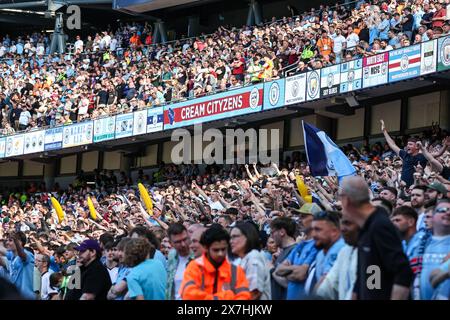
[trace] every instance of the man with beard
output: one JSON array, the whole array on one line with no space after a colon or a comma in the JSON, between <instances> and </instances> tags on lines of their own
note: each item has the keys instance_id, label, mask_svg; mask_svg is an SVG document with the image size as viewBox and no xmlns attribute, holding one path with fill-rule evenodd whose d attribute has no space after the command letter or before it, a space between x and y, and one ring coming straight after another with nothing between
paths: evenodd
<instances>
[{"instance_id":1,"label":"man with beard","mask_svg":"<svg viewBox=\"0 0 450 320\"><path fill-rule=\"evenodd\" d=\"M339 300L351 300L352 298L353 287L356 280L357 271L357 248L358 234L360 229L358 225L346 217L342 217L340 225L341 233L346 245L341 249L335 262L323 281L318 288L317 295L326 299Z\"/></svg>"},{"instance_id":2,"label":"man with beard","mask_svg":"<svg viewBox=\"0 0 450 320\"><path fill-rule=\"evenodd\" d=\"M108 290L111 286L111 280L108 272L104 265L100 261L102 254L99 243L95 240L84 240L79 246L75 248L78 252L77 263L80 267L81 277L81 289L69 289L65 297L66 300L106 300ZM75 272L74 277L80 273Z\"/></svg>"},{"instance_id":3,"label":"man with beard","mask_svg":"<svg viewBox=\"0 0 450 320\"><path fill-rule=\"evenodd\" d=\"M392 223L396 226L400 233L402 239L402 243L404 252L410 261L417 256L416 252L419 245L422 233L417 231L416 226L418 216L416 211L412 208L407 206L402 206L395 209L392 214L391 219Z\"/></svg>"},{"instance_id":4,"label":"man with beard","mask_svg":"<svg viewBox=\"0 0 450 320\"><path fill-rule=\"evenodd\" d=\"M394 141L390 136L387 131L383 120L380 120L381 124L381 129L388 144L391 149L403 160L403 164L401 176L402 180L405 182L407 187L411 186L414 182L414 179L413 175L415 171L415 165L420 164L423 168L427 165L427 160L423 154L419 153L420 149L418 148L416 144L418 140L414 138L409 139L405 150L399 148Z\"/></svg>"},{"instance_id":5,"label":"man with beard","mask_svg":"<svg viewBox=\"0 0 450 320\"><path fill-rule=\"evenodd\" d=\"M416 187L415 185L411 191L411 207L416 211L418 215L422 214L424 212L425 204L425 197L426 187L421 185L417 185Z\"/></svg>"},{"instance_id":6,"label":"man with beard","mask_svg":"<svg viewBox=\"0 0 450 320\"><path fill-rule=\"evenodd\" d=\"M439 200L433 212L432 221L433 234L430 241L427 245L423 256L422 269L420 276L420 299L425 300L433 299L446 300L450 299L450 278L448 277L450 244L450 203L449 199Z\"/></svg>"},{"instance_id":7,"label":"man with beard","mask_svg":"<svg viewBox=\"0 0 450 320\"><path fill-rule=\"evenodd\" d=\"M379 195L379 198L384 199L387 201L389 201L393 206L396 204L398 193L396 188L387 186L382 189Z\"/></svg>"},{"instance_id":8,"label":"man with beard","mask_svg":"<svg viewBox=\"0 0 450 320\"><path fill-rule=\"evenodd\" d=\"M345 243L341 236L340 227L340 213L332 211L322 211L315 214L312 223L312 236L315 243L315 247L321 251L319 251L313 264L311 265L305 286L306 286L305 290L307 293L314 294L317 289L325 278L335 262L340 251L344 247Z\"/></svg>"},{"instance_id":9,"label":"man with beard","mask_svg":"<svg viewBox=\"0 0 450 320\"><path fill-rule=\"evenodd\" d=\"M357 277L353 291L353 299L364 300L380 299L384 300L393 299L391 300L407 299L410 293L409 289L413 279L413 273L409 265L409 261L403 251L400 237L394 226L388 217L385 210L380 207L374 207L370 202L370 193L366 181L360 177L344 177L340 186L338 196L342 203L343 215L358 224L361 229L358 238L358 250ZM374 265L378 267L377 274L379 278L378 285L369 287L368 284L373 276L374 272L370 267Z\"/></svg>"},{"instance_id":10,"label":"man with beard","mask_svg":"<svg viewBox=\"0 0 450 320\"><path fill-rule=\"evenodd\" d=\"M286 300L300 300L306 298L305 287L305 282L308 275L309 268L315 260L318 250L315 246L315 242L312 238L312 228L313 214L321 211L317 204L306 203L298 211L302 216L301 220L302 226L302 230L307 238L302 241L292 250L287 259L282 262L274 273L273 275L278 281L287 283L287 289ZM298 212L295 208L293 212Z\"/></svg>"},{"instance_id":11,"label":"man with beard","mask_svg":"<svg viewBox=\"0 0 450 320\"><path fill-rule=\"evenodd\" d=\"M230 237L227 231L219 225L214 225L202 234L200 243L204 246L205 250L204 255L190 262L186 268L180 290L180 295L183 300L249 300L251 296L248 286L248 282L245 276L245 273L241 267L231 264L227 259L227 255Z\"/></svg>"}]
</instances>

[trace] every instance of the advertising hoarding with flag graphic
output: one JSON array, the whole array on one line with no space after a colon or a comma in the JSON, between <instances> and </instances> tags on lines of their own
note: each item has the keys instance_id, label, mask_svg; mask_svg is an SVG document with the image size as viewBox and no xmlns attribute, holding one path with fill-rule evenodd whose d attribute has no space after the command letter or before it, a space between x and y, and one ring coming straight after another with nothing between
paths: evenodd
<instances>
[{"instance_id":1,"label":"advertising hoarding with flag graphic","mask_svg":"<svg viewBox=\"0 0 450 320\"><path fill-rule=\"evenodd\" d=\"M263 84L259 84L254 86L251 86L193 100L166 106L164 106L164 129L170 129L202 123L257 112L262 110L263 100Z\"/></svg>"},{"instance_id":2,"label":"advertising hoarding with flag graphic","mask_svg":"<svg viewBox=\"0 0 450 320\"><path fill-rule=\"evenodd\" d=\"M344 93L363 88L362 87L362 69L363 61L364 60L360 59L355 60L343 63L340 66L340 93Z\"/></svg>"},{"instance_id":3,"label":"advertising hoarding with flag graphic","mask_svg":"<svg viewBox=\"0 0 450 320\"><path fill-rule=\"evenodd\" d=\"M163 129L163 123L164 111L163 107L158 107L156 108L151 108L147 110L147 133L162 131Z\"/></svg>"},{"instance_id":4,"label":"advertising hoarding with flag graphic","mask_svg":"<svg viewBox=\"0 0 450 320\"><path fill-rule=\"evenodd\" d=\"M421 45L419 44L394 50L389 52L389 82L394 82L408 79L416 77L420 75L421 59Z\"/></svg>"}]
</instances>

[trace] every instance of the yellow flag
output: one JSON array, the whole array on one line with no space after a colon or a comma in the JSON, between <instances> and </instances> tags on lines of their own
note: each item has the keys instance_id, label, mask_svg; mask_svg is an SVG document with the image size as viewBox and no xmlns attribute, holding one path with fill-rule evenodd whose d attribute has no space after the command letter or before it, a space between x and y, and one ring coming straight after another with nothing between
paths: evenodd
<instances>
[{"instance_id":1,"label":"yellow flag","mask_svg":"<svg viewBox=\"0 0 450 320\"><path fill-rule=\"evenodd\" d=\"M312 196L308 194L308 188L305 184L302 178L298 175L297 174L296 179L297 187L299 192L302 197L307 203L311 203L312 201Z\"/></svg>"},{"instance_id":2,"label":"yellow flag","mask_svg":"<svg viewBox=\"0 0 450 320\"><path fill-rule=\"evenodd\" d=\"M61 223L65 216L61 206L57 199L52 196L51 198L51 202L53 207L55 210L57 214L59 224L60 223Z\"/></svg>"},{"instance_id":3,"label":"yellow flag","mask_svg":"<svg viewBox=\"0 0 450 320\"><path fill-rule=\"evenodd\" d=\"M95 220L97 219L97 214L93 203L90 197L88 196L87 200L88 206L90 213L91 218Z\"/></svg>"},{"instance_id":4,"label":"yellow flag","mask_svg":"<svg viewBox=\"0 0 450 320\"><path fill-rule=\"evenodd\" d=\"M144 203L149 214L152 215L153 215L153 204L151 199L147 190L142 183L138 183L139 192L140 192L141 199Z\"/></svg>"}]
</instances>

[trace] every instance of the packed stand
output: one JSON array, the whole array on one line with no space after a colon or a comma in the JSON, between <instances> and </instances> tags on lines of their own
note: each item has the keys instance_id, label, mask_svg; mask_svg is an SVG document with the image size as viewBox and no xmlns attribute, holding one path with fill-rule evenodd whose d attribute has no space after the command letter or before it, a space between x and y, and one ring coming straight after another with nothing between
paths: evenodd
<instances>
[{"instance_id":1,"label":"packed stand","mask_svg":"<svg viewBox=\"0 0 450 320\"><path fill-rule=\"evenodd\" d=\"M446 2L418 0L414 1L384 2L375 0L370 3L362 0L353 5L320 6L318 10L313 9L300 15L253 27L245 26L241 29L221 27L211 35L165 44L152 44L151 26L136 24L121 25L114 31L110 30L102 32L83 40L78 35L67 55L46 55L49 51L49 39L46 35L36 34L14 40L5 35L0 47L0 133L6 135L25 130L34 130L39 127L64 125L114 114L124 113L206 95L235 88L247 84L275 79L299 72L304 72L418 43L449 34L450 6Z\"/></svg>"},{"instance_id":2,"label":"packed stand","mask_svg":"<svg viewBox=\"0 0 450 320\"><path fill-rule=\"evenodd\" d=\"M56 183L51 190L43 184L32 184L24 191L2 192L0 223L0 280L17 289L0 292L0 297L52 300L93 299L170 299L252 299L256 300L285 299L406 299L425 300L450 298L450 201L448 197L450 184L450 134L436 125L420 137L391 137L381 120L385 142L367 143L360 148L350 145L343 147L358 174L338 181L335 177L313 177L301 153L295 152L278 165L210 165L204 168L193 165L177 166L163 163L152 175L139 171L137 182L125 174L98 170L93 176L81 172L67 190L62 190ZM149 211L143 195L135 185L140 182L147 186L153 200L153 210ZM49 200L51 195L60 201L65 217L60 222ZM87 198L92 198L97 217L92 215Z\"/></svg>"}]
</instances>

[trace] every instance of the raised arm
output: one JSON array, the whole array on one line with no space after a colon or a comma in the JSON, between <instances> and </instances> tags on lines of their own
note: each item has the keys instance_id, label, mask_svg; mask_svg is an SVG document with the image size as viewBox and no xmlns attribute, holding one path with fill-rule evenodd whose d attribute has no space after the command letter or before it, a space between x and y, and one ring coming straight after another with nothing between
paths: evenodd
<instances>
[{"instance_id":1,"label":"raised arm","mask_svg":"<svg viewBox=\"0 0 450 320\"><path fill-rule=\"evenodd\" d=\"M419 140L416 144L417 148L419 148L425 157L430 163L432 167L432 171L433 170L440 173L443 169L443 165L426 149L420 141Z\"/></svg>"},{"instance_id":2,"label":"raised arm","mask_svg":"<svg viewBox=\"0 0 450 320\"><path fill-rule=\"evenodd\" d=\"M393 140L388 133L385 127L384 120L381 119L380 121L381 125L381 130L390 148L398 155L399 155L400 149Z\"/></svg>"}]
</instances>

